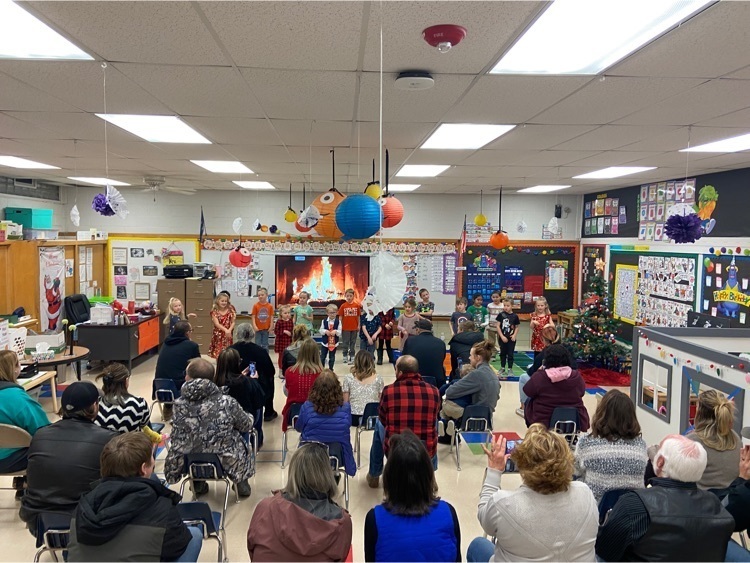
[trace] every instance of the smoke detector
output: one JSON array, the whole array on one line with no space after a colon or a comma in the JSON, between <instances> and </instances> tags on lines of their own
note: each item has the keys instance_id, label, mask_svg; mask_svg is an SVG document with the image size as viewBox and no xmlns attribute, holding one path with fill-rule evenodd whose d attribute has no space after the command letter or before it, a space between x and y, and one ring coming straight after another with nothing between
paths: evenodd
<instances>
[{"instance_id":1,"label":"smoke detector","mask_svg":"<svg viewBox=\"0 0 750 563\"><path fill-rule=\"evenodd\" d=\"M434 85L434 80L428 72L422 71L406 71L399 74L395 81L395 88L402 90L424 90L432 88Z\"/></svg>"},{"instance_id":2,"label":"smoke detector","mask_svg":"<svg viewBox=\"0 0 750 563\"><path fill-rule=\"evenodd\" d=\"M452 24L442 24L429 27L423 30L423 39L430 45L436 48L441 53L446 53L454 46L458 44L465 38L467 31L464 27Z\"/></svg>"}]
</instances>

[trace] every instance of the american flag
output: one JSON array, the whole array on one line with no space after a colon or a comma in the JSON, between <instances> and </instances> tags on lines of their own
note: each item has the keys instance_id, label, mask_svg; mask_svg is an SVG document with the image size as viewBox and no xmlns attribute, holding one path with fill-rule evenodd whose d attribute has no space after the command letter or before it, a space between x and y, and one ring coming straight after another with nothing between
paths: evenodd
<instances>
[{"instance_id":1,"label":"american flag","mask_svg":"<svg viewBox=\"0 0 750 563\"><path fill-rule=\"evenodd\" d=\"M467 218L465 214L464 221L461 235L460 246L460 255L462 255L466 252L467 236Z\"/></svg>"},{"instance_id":2,"label":"american flag","mask_svg":"<svg viewBox=\"0 0 750 563\"><path fill-rule=\"evenodd\" d=\"M203 209L201 205L200 229L199 227L199 243L202 247L203 240L207 233Z\"/></svg>"}]
</instances>

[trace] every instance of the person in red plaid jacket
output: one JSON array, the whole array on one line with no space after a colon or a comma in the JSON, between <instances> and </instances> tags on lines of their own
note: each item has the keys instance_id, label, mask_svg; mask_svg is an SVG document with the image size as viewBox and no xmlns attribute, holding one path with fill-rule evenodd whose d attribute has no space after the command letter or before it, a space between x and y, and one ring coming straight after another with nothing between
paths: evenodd
<instances>
[{"instance_id":1,"label":"person in red plaid jacket","mask_svg":"<svg viewBox=\"0 0 750 563\"><path fill-rule=\"evenodd\" d=\"M390 436L399 433L408 428L423 441L436 469L437 469L437 422L440 405L440 395L438 389L431 384L423 382L419 373L418 361L412 356L406 355L400 357L395 364L396 382L385 387L380 400L379 415L370 452L370 459L367 483L372 488L377 488L383 469L384 456L388 453Z\"/></svg>"},{"instance_id":2,"label":"person in red plaid jacket","mask_svg":"<svg viewBox=\"0 0 750 563\"><path fill-rule=\"evenodd\" d=\"M392 308L385 313L381 313L381 331L378 336L377 364L382 366L383 360L383 353L384 345L387 350L387 352L389 363L393 364L394 362L391 341L393 337L393 329L396 325L394 309Z\"/></svg>"}]
</instances>

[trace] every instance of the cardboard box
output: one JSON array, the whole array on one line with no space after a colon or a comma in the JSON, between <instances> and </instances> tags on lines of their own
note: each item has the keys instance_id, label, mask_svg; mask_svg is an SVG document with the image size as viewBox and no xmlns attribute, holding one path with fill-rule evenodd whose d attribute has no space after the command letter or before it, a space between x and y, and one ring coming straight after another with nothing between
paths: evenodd
<instances>
[{"instance_id":1,"label":"cardboard box","mask_svg":"<svg viewBox=\"0 0 750 563\"><path fill-rule=\"evenodd\" d=\"M37 229L48 230L53 228L53 209L39 209L25 208L5 207L5 219L21 224L26 229Z\"/></svg>"},{"instance_id":2,"label":"cardboard box","mask_svg":"<svg viewBox=\"0 0 750 563\"><path fill-rule=\"evenodd\" d=\"M114 314L113 310L111 306L101 306L97 305L90 309L90 319L92 324L112 324L114 320Z\"/></svg>"},{"instance_id":3,"label":"cardboard box","mask_svg":"<svg viewBox=\"0 0 750 563\"><path fill-rule=\"evenodd\" d=\"M65 350L65 333L63 330L62 332L50 334L33 335L27 334L26 341L24 349L26 354L30 354L31 352L36 350L36 346L38 343L45 342L49 344L51 350L53 350L57 353L61 352Z\"/></svg>"}]
</instances>

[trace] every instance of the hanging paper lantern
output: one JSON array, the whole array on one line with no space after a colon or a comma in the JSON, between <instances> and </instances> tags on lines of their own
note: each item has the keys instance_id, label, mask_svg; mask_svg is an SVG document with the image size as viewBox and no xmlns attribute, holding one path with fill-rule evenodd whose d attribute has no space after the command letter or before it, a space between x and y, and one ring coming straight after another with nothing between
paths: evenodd
<instances>
[{"instance_id":1,"label":"hanging paper lantern","mask_svg":"<svg viewBox=\"0 0 750 563\"><path fill-rule=\"evenodd\" d=\"M477 215L476 215L474 219L474 224L479 227L483 226L487 223L487 219L486 216L481 213Z\"/></svg>"},{"instance_id":2,"label":"hanging paper lantern","mask_svg":"<svg viewBox=\"0 0 750 563\"><path fill-rule=\"evenodd\" d=\"M364 189L364 194L376 200L382 196L382 191L379 182L369 182L365 190Z\"/></svg>"},{"instance_id":3,"label":"hanging paper lantern","mask_svg":"<svg viewBox=\"0 0 750 563\"><path fill-rule=\"evenodd\" d=\"M243 247L239 246L233 250L229 254L229 260L232 265L239 268L244 268L250 265L252 258L249 250Z\"/></svg>"},{"instance_id":4,"label":"hanging paper lantern","mask_svg":"<svg viewBox=\"0 0 750 563\"><path fill-rule=\"evenodd\" d=\"M380 204L382 208L383 220L383 228L391 228L400 223L404 215L404 209L402 204L394 195L390 195L380 199Z\"/></svg>"},{"instance_id":5,"label":"hanging paper lantern","mask_svg":"<svg viewBox=\"0 0 750 563\"><path fill-rule=\"evenodd\" d=\"M363 194L357 194L346 197L337 207L334 221L346 239L365 239L371 237L379 231L381 219L381 207L377 201Z\"/></svg>"},{"instance_id":6,"label":"hanging paper lantern","mask_svg":"<svg viewBox=\"0 0 750 563\"><path fill-rule=\"evenodd\" d=\"M337 190L333 188L319 196L313 201L310 207L315 209L318 213L319 219L314 228L322 237L337 238L341 238L342 232L337 224L336 213L338 206L347 198Z\"/></svg>"},{"instance_id":7,"label":"hanging paper lantern","mask_svg":"<svg viewBox=\"0 0 750 563\"><path fill-rule=\"evenodd\" d=\"M269 231L273 234L277 233L278 232L278 228L276 225L272 225L269 227Z\"/></svg>"},{"instance_id":8,"label":"hanging paper lantern","mask_svg":"<svg viewBox=\"0 0 750 563\"><path fill-rule=\"evenodd\" d=\"M498 231L490 237L490 244L493 248L500 249L504 249L507 247L509 240L508 234L502 231Z\"/></svg>"},{"instance_id":9,"label":"hanging paper lantern","mask_svg":"<svg viewBox=\"0 0 750 563\"><path fill-rule=\"evenodd\" d=\"M692 213L684 215L676 214L670 216L665 223L665 232L667 237L679 244L690 243L694 242L702 237L701 220L696 213Z\"/></svg>"},{"instance_id":10,"label":"hanging paper lantern","mask_svg":"<svg viewBox=\"0 0 750 563\"><path fill-rule=\"evenodd\" d=\"M297 214L290 206L285 213L284 216L285 221L292 223L296 221L297 217Z\"/></svg>"}]
</instances>

